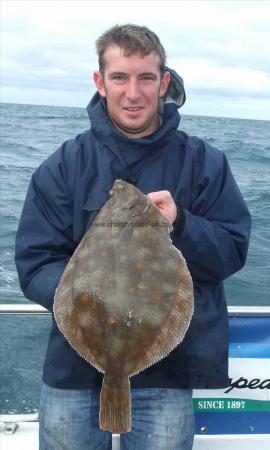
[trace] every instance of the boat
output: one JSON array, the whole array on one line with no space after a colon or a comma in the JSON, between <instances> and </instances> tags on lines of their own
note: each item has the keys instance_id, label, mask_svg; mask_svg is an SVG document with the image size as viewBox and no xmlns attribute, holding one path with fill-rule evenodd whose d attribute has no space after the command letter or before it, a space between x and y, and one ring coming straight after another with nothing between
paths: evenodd
<instances>
[{"instance_id":1,"label":"boat","mask_svg":"<svg viewBox=\"0 0 270 450\"><path fill-rule=\"evenodd\" d=\"M253 450L257 448L264 450L270 450L270 307L233 307L229 308L230 343L229 352L229 366L230 386L224 389L193 390L193 402L195 414L195 436L193 450ZM9 414L0 416L0 438L1 450L38 450L38 414ZM21 304L14 304L10 305L2 304L0 308L0 315L7 314L45 315L51 314L39 305ZM120 450L120 445L119 435L113 435L112 450Z\"/></svg>"}]
</instances>

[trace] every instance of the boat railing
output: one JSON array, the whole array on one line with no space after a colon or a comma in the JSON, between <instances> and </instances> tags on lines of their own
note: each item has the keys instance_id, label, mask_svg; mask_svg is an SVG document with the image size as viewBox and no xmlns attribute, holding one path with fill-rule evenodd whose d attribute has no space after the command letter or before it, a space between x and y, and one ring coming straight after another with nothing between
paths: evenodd
<instances>
[{"instance_id":1,"label":"boat railing","mask_svg":"<svg viewBox=\"0 0 270 450\"><path fill-rule=\"evenodd\" d=\"M34 304L0 304L0 315L9 314L13 315L18 314L25 315L23 314L32 315L38 315L45 314L49 315L52 313L40 305L32 303ZM228 311L230 316L266 316L270 315L270 306L228 306Z\"/></svg>"}]
</instances>

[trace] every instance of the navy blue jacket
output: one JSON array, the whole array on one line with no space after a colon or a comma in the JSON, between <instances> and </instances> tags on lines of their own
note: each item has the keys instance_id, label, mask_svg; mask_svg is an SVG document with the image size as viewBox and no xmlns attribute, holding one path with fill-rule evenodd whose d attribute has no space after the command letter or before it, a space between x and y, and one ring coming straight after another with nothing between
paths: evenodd
<instances>
[{"instance_id":1,"label":"navy blue jacket","mask_svg":"<svg viewBox=\"0 0 270 450\"><path fill-rule=\"evenodd\" d=\"M145 193L161 190L169 190L176 202L182 206L182 231L172 232L173 243L182 253L186 260L193 279L195 294L195 311L190 327L184 340L169 356L131 379L131 387L171 387L218 388L228 385L228 317L223 285L223 280L242 268L246 258L250 229L250 216L224 154L196 137L191 137L177 130L180 118L177 108L184 100L183 88L176 74L172 73L171 95L168 95L162 109L162 125L153 135L139 139L129 139L115 129L107 114L106 105L96 93L88 107L91 129L66 142L39 167L32 177L26 198L16 238L16 261L21 287L26 297L52 311L54 293L67 262L89 226L108 198L108 193L115 179L131 180ZM42 378L47 384L60 388L100 388L103 375L74 352L53 321Z\"/></svg>"}]
</instances>

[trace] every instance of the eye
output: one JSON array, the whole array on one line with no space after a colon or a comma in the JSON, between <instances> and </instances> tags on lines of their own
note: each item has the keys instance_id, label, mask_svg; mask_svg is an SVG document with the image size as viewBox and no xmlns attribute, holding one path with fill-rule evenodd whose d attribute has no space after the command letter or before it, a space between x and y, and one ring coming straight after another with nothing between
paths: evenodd
<instances>
[{"instance_id":1,"label":"eye","mask_svg":"<svg viewBox=\"0 0 270 450\"><path fill-rule=\"evenodd\" d=\"M115 74L117 75L113 75L112 78L113 80L117 81L121 81L125 80L125 76L120 74Z\"/></svg>"},{"instance_id":2,"label":"eye","mask_svg":"<svg viewBox=\"0 0 270 450\"><path fill-rule=\"evenodd\" d=\"M152 75L144 75L140 78L144 81L154 81L156 78Z\"/></svg>"}]
</instances>

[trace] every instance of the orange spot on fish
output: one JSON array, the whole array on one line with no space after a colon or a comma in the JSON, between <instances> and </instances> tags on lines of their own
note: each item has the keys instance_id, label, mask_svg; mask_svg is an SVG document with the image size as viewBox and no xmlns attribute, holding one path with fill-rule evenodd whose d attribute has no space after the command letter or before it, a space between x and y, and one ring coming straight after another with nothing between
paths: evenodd
<instances>
[{"instance_id":1,"label":"orange spot on fish","mask_svg":"<svg viewBox=\"0 0 270 450\"><path fill-rule=\"evenodd\" d=\"M152 218L154 217L150 218L149 222L150 222L151 225L156 225L157 223L157 222L156 218Z\"/></svg>"},{"instance_id":2,"label":"orange spot on fish","mask_svg":"<svg viewBox=\"0 0 270 450\"><path fill-rule=\"evenodd\" d=\"M87 304L89 301L90 303L91 297L87 294L83 294L80 298L80 302L84 304Z\"/></svg>"},{"instance_id":3,"label":"orange spot on fish","mask_svg":"<svg viewBox=\"0 0 270 450\"><path fill-rule=\"evenodd\" d=\"M106 281L105 281L101 283L101 287L104 288L109 288L111 286L110 283L109 283Z\"/></svg>"},{"instance_id":4,"label":"orange spot on fish","mask_svg":"<svg viewBox=\"0 0 270 450\"><path fill-rule=\"evenodd\" d=\"M164 271L163 273L162 271L162 276L166 278L167 277L169 276L169 272Z\"/></svg>"},{"instance_id":5,"label":"orange spot on fish","mask_svg":"<svg viewBox=\"0 0 270 450\"><path fill-rule=\"evenodd\" d=\"M139 270L143 269L144 265L142 263L138 262L139 263L135 263L137 264L135 265L138 270Z\"/></svg>"},{"instance_id":6,"label":"orange spot on fish","mask_svg":"<svg viewBox=\"0 0 270 450\"><path fill-rule=\"evenodd\" d=\"M150 335L149 331L145 330L142 330L140 334L140 338L144 339L148 339Z\"/></svg>"},{"instance_id":7,"label":"orange spot on fish","mask_svg":"<svg viewBox=\"0 0 270 450\"><path fill-rule=\"evenodd\" d=\"M141 353L141 349L137 347L137 348L132 349L131 352L132 356L136 357L140 355Z\"/></svg>"},{"instance_id":8,"label":"orange spot on fish","mask_svg":"<svg viewBox=\"0 0 270 450\"><path fill-rule=\"evenodd\" d=\"M98 345L98 347L101 343L101 336L95 335L91 337L91 340L94 345Z\"/></svg>"},{"instance_id":9,"label":"orange spot on fish","mask_svg":"<svg viewBox=\"0 0 270 450\"><path fill-rule=\"evenodd\" d=\"M152 300L157 301L157 302L161 300L161 299L160 295L154 295L153 297L152 295Z\"/></svg>"},{"instance_id":10,"label":"orange spot on fish","mask_svg":"<svg viewBox=\"0 0 270 450\"><path fill-rule=\"evenodd\" d=\"M103 256L107 256L108 252L106 250L102 250L104 251L101 251L101 255Z\"/></svg>"},{"instance_id":11,"label":"orange spot on fish","mask_svg":"<svg viewBox=\"0 0 270 450\"><path fill-rule=\"evenodd\" d=\"M135 293L135 288L131 287L128 289L128 293L131 294Z\"/></svg>"},{"instance_id":12,"label":"orange spot on fish","mask_svg":"<svg viewBox=\"0 0 270 450\"><path fill-rule=\"evenodd\" d=\"M112 316L108 318L108 323L111 325L116 325L117 321L117 318L114 316Z\"/></svg>"}]
</instances>

